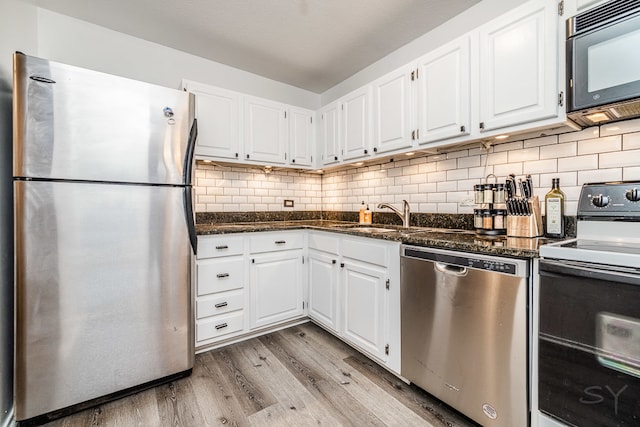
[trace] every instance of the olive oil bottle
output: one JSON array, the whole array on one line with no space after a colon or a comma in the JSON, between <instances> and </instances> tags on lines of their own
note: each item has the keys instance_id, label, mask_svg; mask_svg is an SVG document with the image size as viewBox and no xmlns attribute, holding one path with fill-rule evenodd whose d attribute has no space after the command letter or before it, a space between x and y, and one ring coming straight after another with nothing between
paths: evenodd
<instances>
[{"instance_id":1,"label":"olive oil bottle","mask_svg":"<svg viewBox=\"0 0 640 427\"><path fill-rule=\"evenodd\" d=\"M565 223L564 219L565 213L565 195L560 189L559 178L552 178L552 188L545 196L545 212L546 236L552 238L565 238Z\"/></svg>"}]
</instances>

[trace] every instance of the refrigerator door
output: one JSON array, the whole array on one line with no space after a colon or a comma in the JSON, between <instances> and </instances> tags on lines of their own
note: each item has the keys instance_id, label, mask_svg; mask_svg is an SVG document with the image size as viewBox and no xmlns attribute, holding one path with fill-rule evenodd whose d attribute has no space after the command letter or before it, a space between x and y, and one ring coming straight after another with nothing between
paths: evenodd
<instances>
[{"instance_id":1,"label":"refrigerator door","mask_svg":"<svg viewBox=\"0 0 640 427\"><path fill-rule=\"evenodd\" d=\"M190 279L190 248L183 209L184 191L190 189L181 187L35 181L15 181L16 212L16 380L15 399L16 419L23 420L188 370L193 366L194 353Z\"/></svg>"},{"instance_id":2,"label":"refrigerator door","mask_svg":"<svg viewBox=\"0 0 640 427\"><path fill-rule=\"evenodd\" d=\"M190 183L189 133L193 124L194 96L189 93L36 58L17 53L14 57L14 97L15 103L14 176L21 177L118 182L167 184L181 185Z\"/></svg>"}]
</instances>

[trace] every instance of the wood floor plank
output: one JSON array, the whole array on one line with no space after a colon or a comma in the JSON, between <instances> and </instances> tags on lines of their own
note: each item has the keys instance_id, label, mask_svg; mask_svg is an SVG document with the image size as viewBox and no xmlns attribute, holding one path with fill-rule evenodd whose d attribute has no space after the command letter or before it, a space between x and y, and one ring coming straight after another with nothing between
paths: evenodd
<instances>
[{"instance_id":1,"label":"wood floor plank","mask_svg":"<svg viewBox=\"0 0 640 427\"><path fill-rule=\"evenodd\" d=\"M300 348L290 345L283 337L284 331L279 331L278 333L270 334L259 338L288 369L310 392L316 399L323 403L332 416L336 418L340 425L384 425L370 410L354 398L345 388L349 381L343 380L337 381L328 377L326 370L320 364L304 355ZM321 354L318 350L315 354Z\"/></svg>"},{"instance_id":2,"label":"wood floor plank","mask_svg":"<svg viewBox=\"0 0 640 427\"><path fill-rule=\"evenodd\" d=\"M308 323L197 355L192 375L116 401L99 405L47 424L48 427L128 427L132 426L169 427L249 427L296 426L385 426L470 427L477 426L417 387L407 385L386 370L318 326Z\"/></svg>"}]
</instances>

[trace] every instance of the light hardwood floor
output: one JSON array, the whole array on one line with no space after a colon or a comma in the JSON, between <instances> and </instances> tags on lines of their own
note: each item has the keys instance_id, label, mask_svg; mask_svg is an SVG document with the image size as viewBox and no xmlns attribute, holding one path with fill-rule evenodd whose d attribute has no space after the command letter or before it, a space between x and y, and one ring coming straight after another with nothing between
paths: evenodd
<instances>
[{"instance_id":1,"label":"light hardwood floor","mask_svg":"<svg viewBox=\"0 0 640 427\"><path fill-rule=\"evenodd\" d=\"M361 354L312 323L308 323L197 355L192 376L80 412L46 424L50 427L118 426L183 426L187 427L214 426L404 426L467 427L476 425L416 387L407 385Z\"/></svg>"}]
</instances>

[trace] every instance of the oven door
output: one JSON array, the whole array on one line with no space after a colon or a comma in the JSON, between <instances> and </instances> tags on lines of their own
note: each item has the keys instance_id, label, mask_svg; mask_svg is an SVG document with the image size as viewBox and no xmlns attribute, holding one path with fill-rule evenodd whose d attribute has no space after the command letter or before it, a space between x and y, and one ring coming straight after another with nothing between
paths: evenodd
<instances>
[{"instance_id":1,"label":"oven door","mask_svg":"<svg viewBox=\"0 0 640 427\"><path fill-rule=\"evenodd\" d=\"M640 269L617 267L613 269L580 262L540 260L540 270L539 397L539 410L572 426L640 426L640 318Z\"/></svg>"},{"instance_id":2,"label":"oven door","mask_svg":"<svg viewBox=\"0 0 640 427\"><path fill-rule=\"evenodd\" d=\"M596 30L575 36L567 40L567 73L569 80L567 87L569 93L568 112L586 109L592 107L634 98L640 95L640 57L637 53L637 47L640 43L640 14L630 18L622 20Z\"/></svg>"}]
</instances>

